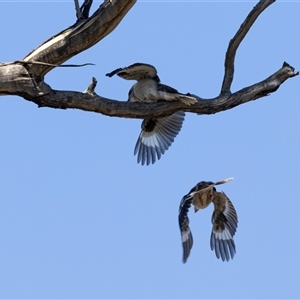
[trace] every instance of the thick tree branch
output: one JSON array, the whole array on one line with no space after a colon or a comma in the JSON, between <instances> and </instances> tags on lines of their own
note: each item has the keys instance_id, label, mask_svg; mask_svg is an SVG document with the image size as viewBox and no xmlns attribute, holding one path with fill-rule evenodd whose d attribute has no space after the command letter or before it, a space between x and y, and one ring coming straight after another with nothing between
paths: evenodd
<instances>
[{"instance_id":1,"label":"thick tree branch","mask_svg":"<svg viewBox=\"0 0 300 300\"><path fill-rule=\"evenodd\" d=\"M260 0L259 2L252 10L248 15L233 38L230 41L226 52L225 61L225 72L224 76L220 95L230 94L230 90L233 79L234 73L234 63L236 52L240 44L257 18L268 6L275 2L275 0Z\"/></svg>"},{"instance_id":2,"label":"thick tree branch","mask_svg":"<svg viewBox=\"0 0 300 300\"><path fill-rule=\"evenodd\" d=\"M64 109L70 108L99 113L113 117L136 118L164 117L180 110L200 114L212 114L230 109L241 104L266 96L277 90L284 81L299 74L288 64L284 63L282 67L272 75L264 80L251 86L245 88L230 95L224 95L211 99L203 99L196 96L200 102L191 106L187 106L179 102L168 102L164 101L156 103L137 103L123 102L105 98L87 93L83 93L70 91L56 91L52 90L49 94L39 97L28 99L41 107L48 107Z\"/></svg>"},{"instance_id":3,"label":"thick tree branch","mask_svg":"<svg viewBox=\"0 0 300 300\"><path fill-rule=\"evenodd\" d=\"M29 53L23 60L27 62L34 61L49 63L55 65L59 65L79 53L91 47L113 31L127 13L136 2L136 0L106 0L92 16L81 23L76 24L52 37L46 41L36 49ZM37 78L43 79L44 75L54 68L53 66L37 65L31 65L29 71L32 74Z\"/></svg>"},{"instance_id":4,"label":"thick tree branch","mask_svg":"<svg viewBox=\"0 0 300 300\"><path fill-rule=\"evenodd\" d=\"M51 92L51 87L43 81L39 81L37 82L35 78L29 73L25 65L18 63L13 64L0 64L0 95L17 95L22 97L26 99L29 99L43 95Z\"/></svg>"}]
</instances>

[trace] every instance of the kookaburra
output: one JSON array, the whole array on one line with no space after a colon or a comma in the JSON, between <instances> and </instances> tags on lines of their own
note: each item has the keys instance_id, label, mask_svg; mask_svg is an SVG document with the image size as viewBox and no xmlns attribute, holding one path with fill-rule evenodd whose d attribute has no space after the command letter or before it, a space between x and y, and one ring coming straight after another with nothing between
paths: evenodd
<instances>
[{"instance_id":1,"label":"kookaburra","mask_svg":"<svg viewBox=\"0 0 300 300\"><path fill-rule=\"evenodd\" d=\"M216 257L220 258L224 261L228 261L234 257L236 249L235 248L235 244L233 239L238 225L238 220L235 208L224 192L217 192L215 186L217 185L229 182L233 179L230 178L216 182L210 182L202 181L192 188L190 192L182 198L179 208L179 224L183 249L183 262L186 262L193 245L193 237L189 225L188 210L193 203L195 212L196 212L200 209L205 209L212 201L214 205L214 209L211 220L213 225L210 240L210 244L211 250L215 251Z\"/></svg>"},{"instance_id":2,"label":"kookaburra","mask_svg":"<svg viewBox=\"0 0 300 300\"><path fill-rule=\"evenodd\" d=\"M124 68L119 68L105 75L111 77L115 74L124 79L138 81L132 87L129 92L128 99L129 102L154 102L162 100L171 101L180 101L188 106L196 103L197 99L189 94L184 94L180 93L175 89L161 83L154 66L142 63L136 63ZM158 118L144 119L141 126L142 129L135 146L134 151L134 155L137 155L137 162L143 165L153 163L161 158L161 155L168 149L181 129L185 114L182 110L167 117Z\"/></svg>"}]
</instances>

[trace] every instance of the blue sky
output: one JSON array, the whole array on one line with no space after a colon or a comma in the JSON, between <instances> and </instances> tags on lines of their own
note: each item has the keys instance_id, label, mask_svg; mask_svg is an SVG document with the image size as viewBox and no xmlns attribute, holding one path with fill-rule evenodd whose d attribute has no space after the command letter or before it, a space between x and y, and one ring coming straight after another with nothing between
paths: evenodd
<instances>
[{"instance_id":1,"label":"blue sky","mask_svg":"<svg viewBox=\"0 0 300 300\"><path fill-rule=\"evenodd\" d=\"M144 167L137 164L132 151L140 131L141 120L114 118L82 111L41 108L19 97L2 97L0 107L0 298L300 298L299 271L300 266L299 217L299 131L300 125L299 76L286 81L278 91L266 97L218 114L207 116L187 114L182 130L171 147L155 165ZM256 2L245 1L191 2L138 1L115 31L95 46L71 59L68 63L93 63L97 65L80 68L58 68L49 73L45 80L54 89L84 91L93 76L98 79L97 93L106 97L125 101L132 82L103 76L109 71L138 62L155 64L162 82L185 92L190 92L206 98L218 96L222 82L225 51L230 40ZM264 79L280 68L285 60L299 71L299 2L280 1L272 5L260 16L241 45L237 53L232 92ZM190 213L190 224L194 237L194 245L187 263L182 265L182 251L177 216L180 199L200 180L216 180L234 176L234 181L220 187L232 201L238 213L239 222L235 240L237 252L233 260L225 263L217 259L209 246L212 206L195 214ZM1 2L1 34L0 61L5 62L21 59L29 52L51 36L74 23L75 13L73 1L38 2L19 1L14 3Z\"/></svg>"}]
</instances>

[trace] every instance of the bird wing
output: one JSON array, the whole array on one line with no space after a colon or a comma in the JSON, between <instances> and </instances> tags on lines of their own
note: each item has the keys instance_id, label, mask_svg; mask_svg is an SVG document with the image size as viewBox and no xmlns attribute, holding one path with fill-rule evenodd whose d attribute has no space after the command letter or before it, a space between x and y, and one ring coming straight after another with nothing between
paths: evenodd
<instances>
[{"instance_id":1,"label":"bird wing","mask_svg":"<svg viewBox=\"0 0 300 300\"><path fill-rule=\"evenodd\" d=\"M189 94L183 94L179 92L175 89L169 86L164 84L158 83L157 88L158 93L158 97L161 97L162 100L173 101L175 100L180 101L183 103L187 105L191 105L197 103L198 101L197 99Z\"/></svg>"},{"instance_id":2,"label":"bird wing","mask_svg":"<svg viewBox=\"0 0 300 300\"><path fill-rule=\"evenodd\" d=\"M159 83L157 86L158 90L161 91L168 92L166 93L181 94L176 89L164 84Z\"/></svg>"},{"instance_id":3,"label":"bird wing","mask_svg":"<svg viewBox=\"0 0 300 300\"><path fill-rule=\"evenodd\" d=\"M183 196L183 197L180 203L179 210L179 217L178 217L182 243L183 249L183 263L186 263L188 257L189 257L191 249L193 245L193 237L191 231L189 227L189 220L188 215L189 209L194 202L195 198L195 195L198 195L198 191L202 189L206 189L207 187L211 187L213 184L213 182L208 182L202 181L197 184L197 185L193 187L187 195Z\"/></svg>"},{"instance_id":4,"label":"bird wing","mask_svg":"<svg viewBox=\"0 0 300 300\"><path fill-rule=\"evenodd\" d=\"M213 226L211 234L210 242L211 250L214 250L216 255L219 260L220 256L223 261L228 261L234 257L236 251L234 242L233 238L235 234L238 224L238 220L236 211L232 203L229 199L224 192L216 192L215 190L213 199L214 207L214 211L212 217L212 222Z\"/></svg>"},{"instance_id":5,"label":"bird wing","mask_svg":"<svg viewBox=\"0 0 300 300\"><path fill-rule=\"evenodd\" d=\"M188 213L190 206L191 208L192 201L192 197L188 194L183 197L180 203L179 210L178 221L179 219L179 226L181 234L181 238L183 249L183 263L186 263L187 259L189 256L191 249L193 245L193 237L191 231L189 227L189 222Z\"/></svg>"},{"instance_id":6,"label":"bird wing","mask_svg":"<svg viewBox=\"0 0 300 300\"><path fill-rule=\"evenodd\" d=\"M142 129L135 146L134 151L134 155L137 155L137 162L142 164L142 165L146 164L147 165L155 163L156 159L159 160L161 157L170 146L181 129L184 120L185 114L183 111L180 111L175 113L170 116L157 119L147 119L143 120L142 125Z\"/></svg>"},{"instance_id":7,"label":"bird wing","mask_svg":"<svg viewBox=\"0 0 300 300\"><path fill-rule=\"evenodd\" d=\"M157 71L155 67L149 64L141 63L136 63L127 67L121 68L119 68L111 72L106 74L106 76L111 77L115 75L115 74L124 79L129 80L138 80L136 81L143 79L150 78L154 79L159 82L159 79L157 75Z\"/></svg>"}]
</instances>

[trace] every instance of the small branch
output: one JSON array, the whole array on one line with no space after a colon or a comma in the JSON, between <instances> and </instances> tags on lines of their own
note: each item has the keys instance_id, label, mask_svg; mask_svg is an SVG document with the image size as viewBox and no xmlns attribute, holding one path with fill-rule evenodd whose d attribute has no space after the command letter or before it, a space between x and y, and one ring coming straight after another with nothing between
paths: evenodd
<instances>
[{"instance_id":1,"label":"small branch","mask_svg":"<svg viewBox=\"0 0 300 300\"><path fill-rule=\"evenodd\" d=\"M75 4L75 6L77 21L79 21L84 19L88 19L89 15L89 13L91 6L93 2L93 0L85 0L81 7L79 7L79 2L78 0L74 0Z\"/></svg>"},{"instance_id":2,"label":"small branch","mask_svg":"<svg viewBox=\"0 0 300 300\"><path fill-rule=\"evenodd\" d=\"M80 6L80 10L82 14L82 18L87 19L89 17L89 13L91 6L93 2L93 0L85 0L81 7Z\"/></svg>"},{"instance_id":3,"label":"small branch","mask_svg":"<svg viewBox=\"0 0 300 300\"><path fill-rule=\"evenodd\" d=\"M79 1L78 0L74 0L76 13L77 20L82 19L82 12L79 5Z\"/></svg>"},{"instance_id":4,"label":"small branch","mask_svg":"<svg viewBox=\"0 0 300 300\"><path fill-rule=\"evenodd\" d=\"M79 64L69 64L57 65L49 63L44 62L32 61L17 60L17 61L0 64L1 67L15 64L28 65L40 65L44 66L61 67L78 67L89 66L93 66L96 64L90 63L86 63L78 65Z\"/></svg>"},{"instance_id":5,"label":"small branch","mask_svg":"<svg viewBox=\"0 0 300 300\"><path fill-rule=\"evenodd\" d=\"M234 73L234 63L236 52L240 44L246 35L257 18L266 8L277 0L260 0L259 2L252 10L248 15L233 38L230 41L226 52L225 61L225 72L224 76L220 95L226 95L230 94L230 90L233 79Z\"/></svg>"},{"instance_id":6,"label":"small branch","mask_svg":"<svg viewBox=\"0 0 300 300\"><path fill-rule=\"evenodd\" d=\"M92 77L92 80L88 87L84 92L85 93L87 93L94 96L96 95L95 91L94 91L96 87L97 83L97 81L95 77Z\"/></svg>"},{"instance_id":7,"label":"small branch","mask_svg":"<svg viewBox=\"0 0 300 300\"><path fill-rule=\"evenodd\" d=\"M68 91L52 91L46 95L39 97L26 99L35 103L40 107L48 107L64 109L70 108L99 113L113 117L136 118L142 119L156 117L162 117L170 115L177 111L182 110L193 113L202 114L213 114L227 110L250 101L264 97L277 90L284 81L299 74L299 72L295 72L294 68L284 62L282 67L272 75L264 80L251 86L245 88L230 95L224 95L211 99L203 99L197 96L199 102L191 106L187 106L180 102L169 102L163 101L155 103L139 103L123 102L105 98L93 94ZM93 82L90 89L93 91Z\"/></svg>"}]
</instances>

